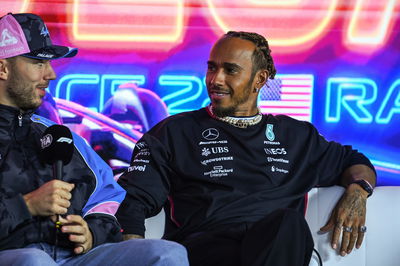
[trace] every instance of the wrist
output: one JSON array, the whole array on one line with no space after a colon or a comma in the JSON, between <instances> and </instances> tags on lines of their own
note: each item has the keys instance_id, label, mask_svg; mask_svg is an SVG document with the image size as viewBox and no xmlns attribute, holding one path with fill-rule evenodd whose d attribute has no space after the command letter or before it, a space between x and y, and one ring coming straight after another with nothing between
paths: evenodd
<instances>
[{"instance_id":1,"label":"wrist","mask_svg":"<svg viewBox=\"0 0 400 266\"><path fill-rule=\"evenodd\" d=\"M29 192L28 194L24 195L23 194L23 198L24 200L26 205L29 212L32 216L36 216L37 215L32 205L31 204L31 196Z\"/></svg>"},{"instance_id":2,"label":"wrist","mask_svg":"<svg viewBox=\"0 0 400 266\"><path fill-rule=\"evenodd\" d=\"M371 196L373 193L373 188L371 184L367 181L363 179L359 179L351 182L348 187L352 186L356 186L360 188L361 193L367 197Z\"/></svg>"}]
</instances>

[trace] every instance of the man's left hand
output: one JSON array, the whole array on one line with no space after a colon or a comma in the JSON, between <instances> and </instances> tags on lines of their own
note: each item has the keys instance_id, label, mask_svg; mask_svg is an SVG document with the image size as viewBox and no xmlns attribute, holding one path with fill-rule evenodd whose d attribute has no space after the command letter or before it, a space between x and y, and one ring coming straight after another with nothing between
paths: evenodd
<instances>
[{"instance_id":1,"label":"man's left hand","mask_svg":"<svg viewBox=\"0 0 400 266\"><path fill-rule=\"evenodd\" d=\"M350 254L355 245L357 249L361 246L365 232L360 228L364 228L366 217L366 202L368 193L357 184L350 184L335 207L327 224L319 230L323 232L333 231L331 243L332 248L336 249L338 245L339 239L342 233L342 238L340 251L340 255L343 256Z\"/></svg>"},{"instance_id":2,"label":"man's left hand","mask_svg":"<svg viewBox=\"0 0 400 266\"><path fill-rule=\"evenodd\" d=\"M77 215L69 215L65 218L60 218L60 222L62 223L61 232L69 234L69 240L75 243L74 254L82 254L88 252L92 247L93 243L93 239L92 234L89 228L87 223L81 216Z\"/></svg>"}]
</instances>

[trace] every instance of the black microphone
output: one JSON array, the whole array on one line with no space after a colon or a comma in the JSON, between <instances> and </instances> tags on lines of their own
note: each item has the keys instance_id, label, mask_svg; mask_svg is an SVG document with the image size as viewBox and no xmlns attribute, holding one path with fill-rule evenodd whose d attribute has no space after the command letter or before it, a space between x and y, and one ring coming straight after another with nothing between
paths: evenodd
<instances>
[{"instance_id":1,"label":"black microphone","mask_svg":"<svg viewBox=\"0 0 400 266\"><path fill-rule=\"evenodd\" d=\"M68 127L61 125L52 125L45 130L40 140L41 142L41 156L43 161L48 164L53 165L53 173L54 177L58 180L62 180L63 172L63 166L68 164L71 160L73 155L74 147L72 134Z\"/></svg>"},{"instance_id":2,"label":"black microphone","mask_svg":"<svg viewBox=\"0 0 400 266\"><path fill-rule=\"evenodd\" d=\"M73 155L74 149L73 139L72 134L68 127L60 125L52 125L45 130L40 140L41 142L41 156L43 161L48 164L53 165L53 176L58 180L62 180L63 174L63 166L68 164L71 160ZM55 225L55 235L54 244L56 247L58 246L58 234L62 225L60 221L60 215L57 215ZM53 259L57 261L57 248L53 248Z\"/></svg>"}]
</instances>

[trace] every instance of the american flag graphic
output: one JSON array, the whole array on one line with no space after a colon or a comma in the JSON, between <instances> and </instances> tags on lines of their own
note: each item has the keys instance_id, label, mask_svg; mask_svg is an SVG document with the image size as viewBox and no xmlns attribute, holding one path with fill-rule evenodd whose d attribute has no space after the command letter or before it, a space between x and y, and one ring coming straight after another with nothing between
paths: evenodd
<instances>
[{"instance_id":1,"label":"american flag graphic","mask_svg":"<svg viewBox=\"0 0 400 266\"><path fill-rule=\"evenodd\" d=\"M311 122L313 90L313 83L314 79L313 75L278 75L272 80L268 80L267 84L260 91L258 104L262 113L269 114L284 114L299 120L307 121Z\"/></svg>"}]
</instances>

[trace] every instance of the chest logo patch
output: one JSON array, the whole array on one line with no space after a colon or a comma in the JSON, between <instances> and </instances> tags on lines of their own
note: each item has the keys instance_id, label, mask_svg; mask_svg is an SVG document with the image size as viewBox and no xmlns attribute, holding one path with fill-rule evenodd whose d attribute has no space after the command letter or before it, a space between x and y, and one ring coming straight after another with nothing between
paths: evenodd
<instances>
[{"instance_id":1,"label":"chest logo patch","mask_svg":"<svg viewBox=\"0 0 400 266\"><path fill-rule=\"evenodd\" d=\"M209 128L205 130L202 133L203 138L207 140L214 140L218 138L219 136L219 131L217 129L213 128Z\"/></svg>"},{"instance_id":2,"label":"chest logo patch","mask_svg":"<svg viewBox=\"0 0 400 266\"><path fill-rule=\"evenodd\" d=\"M275 135L273 131L273 124L267 124L266 131L265 133L268 140L270 141L274 141L275 139Z\"/></svg>"}]
</instances>

